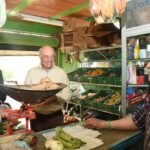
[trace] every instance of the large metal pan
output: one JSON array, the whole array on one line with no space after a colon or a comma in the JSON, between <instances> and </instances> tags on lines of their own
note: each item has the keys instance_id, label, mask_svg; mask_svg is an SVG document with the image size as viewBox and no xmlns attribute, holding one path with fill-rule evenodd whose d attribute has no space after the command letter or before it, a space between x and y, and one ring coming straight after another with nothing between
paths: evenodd
<instances>
[{"instance_id":1,"label":"large metal pan","mask_svg":"<svg viewBox=\"0 0 150 150\"><path fill-rule=\"evenodd\" d=\"M49 89L45 90L47 89L39 90L32 90L32 87L36 86L37 84L21 85L4 85L0 84L0 92L1 92L20 102L23 102L27 104L36 104L40 103L44 101L48 98L54 95L60 91L64 88L66 87L66 85L61 83L55 83L59 85L58 86L56 89Z\"/></svg>"}]
</instances>

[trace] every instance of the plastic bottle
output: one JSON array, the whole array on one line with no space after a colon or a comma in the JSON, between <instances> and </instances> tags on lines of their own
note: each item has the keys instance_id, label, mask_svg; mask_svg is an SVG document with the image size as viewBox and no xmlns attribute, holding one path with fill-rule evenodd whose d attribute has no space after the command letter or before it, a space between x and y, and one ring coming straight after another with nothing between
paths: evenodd
<instances>
[{"instance_id":1,"label":"plastic bottle","mask_svg":"<svg viewBox=\"0 0 150 150\"><path fill-rule=\"evenodd\" d=\"M136 69L137 73L136 71L137 77L137 84L144 84L144 67L137 67Z\"/></svg>"},{"instance_id":2,"label":"plastic bottle","mask_svg":"<svg viewBox=\"0 0 150 150\"><path fill-rule=\"evenodd\" d=\"M128 59L134 59L134 45L129 44L128 47Z\"/></svg>"},{"instance_id":3,"label":"plastic bottle","mask_svg":"<svg viewBox=\"0 0 150 150\"><path fill-rule=\"evenodd\" d=\"M140 57L140 50L138 45L135 45L134 50L134 59L139 59Z\"/></svg>"},{"instance_id":4,"label":"plastic bottle","mask_svg":"<svg viewBox=\"0 0 150 150\"><path fill-rule=\"evenodd\" d=\"M133 37L129 39L128 46L128 59L134 59L134 48L137 41L137 39Z\"/></svg>"},{"instance_id":5,"label":"plastic bottle","mask_svg":"<svg viewBox=\"0 0 150 150\"><path fill-rule=\"evenodd\" d=\"M144 67L144 83L147 84L148 84L149 80L148 82L148 75L149 75L147 67L146 67L148 62L145 62Z\"/></svg>"},{"instance_id":6,"label":"plastic bottle","mask_svg":"<svg viewBox=\"0 0 150 150\"><path fill-rule=\"evenodd\" d=\"M150 44L147 44L147 58L150 58Z\"/></svg>"}]
</instances>

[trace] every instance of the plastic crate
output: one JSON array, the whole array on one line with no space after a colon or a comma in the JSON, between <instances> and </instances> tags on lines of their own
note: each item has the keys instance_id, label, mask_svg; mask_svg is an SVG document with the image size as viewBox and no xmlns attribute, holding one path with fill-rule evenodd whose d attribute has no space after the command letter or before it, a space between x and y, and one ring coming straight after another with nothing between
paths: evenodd
<instances>
[{"instance_id":1,"label":"plastic crate","mask_svg":"<svg viewBox=\"0 0 150 150\"><path fill-rule=\"evenodd\" d=\"M96 96L95 96L91 102L91 107L98 109L103 109L103 105L102 105L104 101L110 97L111 97L112 93L112 91L110 90L100 90ZM101 100L96 100L100 98L101 98Z\"/></svg>"},{"instance_id":2,"label":"plastic crate","mask_svg":"<svg viewBox=\"0 0 150 150\"><path fill-rule=\"evenodd\" d=\"M114 77L113 80L113 84L117 85L121 85L121 77Z\"/></svg>"},{"instance_id":3,"label":"plastic crate","mask_svg":"<svg viewBox=\"0 0 150 150\"><path fill-rule=\"evenodd\" d=\"M89 105L93 98L94 100L95 96L96 98L98 94L98 91L93 89L89 89L84 92L80 94L83 96L85 96L90 93L96 93L94 94L93 95L88 97L88 96L83 99L78 98L80 99L80 104L84 106L89 106Z\"/></svg>"},{"instance_id":4,"label":"plastic crate","mask_svg":"<svg viewBox=\"0 0 150 150\"><path fill-rule=\"evenodd\" d=\"M78 69L72 72L68 73L68 77L70 81L72 81L83 82L83 78L84 72L87 70L84 68L78 68Z\"/></svg>"}]
</instances>

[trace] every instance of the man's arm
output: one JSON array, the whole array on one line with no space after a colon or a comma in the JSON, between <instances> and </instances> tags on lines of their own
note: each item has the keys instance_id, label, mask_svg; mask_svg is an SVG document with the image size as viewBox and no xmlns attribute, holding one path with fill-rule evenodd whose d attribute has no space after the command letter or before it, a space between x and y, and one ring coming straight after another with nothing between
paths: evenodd
<instances>
[{"instance_id":1,"label":"man's arm","mask_svg":"<svg viewBox=\"0 0 150 150\"><path fill-rule=\"evenodd\" d=\"M109 128L110 130L110 128L115 129L119 129L130 130L134 130L139 128L137 127L132 119L132 117L127 116L127 117L120 119L112 121L106 121L98 119L92 118L89 119L84 122L84 126L88 128L101 129L105 129Z\"/></svg>"}]
</instances>

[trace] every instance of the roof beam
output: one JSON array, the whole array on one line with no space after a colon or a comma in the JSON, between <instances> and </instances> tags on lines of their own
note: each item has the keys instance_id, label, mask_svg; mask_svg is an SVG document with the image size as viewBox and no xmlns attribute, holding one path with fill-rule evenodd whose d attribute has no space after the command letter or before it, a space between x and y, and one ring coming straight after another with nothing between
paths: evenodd
<instances>
[{"instance_id":1,"label":"roof beam","mask_svg":"<svg viewBox=\"0 0 150 150\"><path fill-rule=\"evenodd\" d=\"M34 1L36 0L22 0L16 7L8 12L8 15L13 16L17 15L18 13L24 9Z\"/></svg>"},{"instance_id":2,"label":"roof beam","mask_svg":"<svg viewBox=\"0 0 150 150\"><path fill-rule=\"evenodd\" d=\"M88 1L84 3L72 8L62 12L54 16L50 17L50 19L59 19L68 15L72 14L76 12L78 12L88 7L89 7L89 1Z\"/></svg>"}]
</instances>

